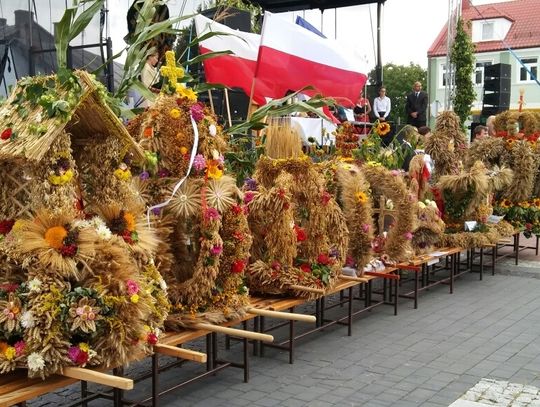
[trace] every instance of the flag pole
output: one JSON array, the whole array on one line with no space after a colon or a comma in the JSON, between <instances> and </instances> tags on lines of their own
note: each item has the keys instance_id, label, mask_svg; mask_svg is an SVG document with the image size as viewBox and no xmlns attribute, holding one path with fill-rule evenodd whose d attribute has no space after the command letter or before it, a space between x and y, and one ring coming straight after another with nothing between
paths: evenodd
<instances>
[{"instance_id":1,"label":"flag pole","mask_svg":"<svg viewBox=\"0 0 540 407\"><path fill-rule=\"evenodd\" d=\"M232 127L232 120L230 108L229 95L228 90L226 87L224 90L225 101L227 114L229 125L229 127Z\"/></svg>"},{"instance_id":2,"label":"flag pole","mask_svg":"<svg viewBox=\"0 0 540 407\"><path fill-rule=\"evenodd\" d=\"M211 109L212 114L215 114L215 112L213 100L212 93L210 89L208 89L208 93L209 101Z\"/></svg>"}]
</instances>

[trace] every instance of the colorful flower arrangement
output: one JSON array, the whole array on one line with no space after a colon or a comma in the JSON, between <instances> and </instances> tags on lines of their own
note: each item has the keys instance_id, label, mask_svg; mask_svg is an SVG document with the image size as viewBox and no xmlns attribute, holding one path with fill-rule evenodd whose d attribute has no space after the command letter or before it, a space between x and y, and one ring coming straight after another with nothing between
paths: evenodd
<instances>
[{"instance_id":1,"label":"colorful flower arrangement","mask_svg":"<svg viewBox=\"0 0 540 407\"><path fill-rule=\"evenodd\" d=\"M540 236L540 198L534 198L529 200L516 203L511 202L507 199L503 199L495 204L493 209L495 215L504 216L506 221L508 222L517 229L522 231L524 235L528 238L533 235Z\"/></svg>"},{"instance_id":2,"label":"colorful flower arrangement","mask_svg":"<svg viewBox=\"0 0 540 407\"><path fill-rule=\"evenodd\" d=\"M110 220L108 227L112 233L122 237L125 242L129 244L133 244L138 242L139 240L138 234L136 230L136 220L134 214L128 211L121 210L118 216Z\"/></svg>"},{"instance_id":3,"label":"colorful flower arrangement","mask_svg":"<svg viewBox=\"0 0 540 407\"><path fill-rule=\"evenodd\" d=\"M0 373L5 373L14 369L17 365L22 366L26 357L26 344L24 340L24 329L32 326L32 318L31 314L27 309L27 303L26 294L28 291L28 285L24 283L20 284L7 281L0 285Z\"/></svg>"},{"instance_id":4,"label":"colorful flower arrangement","mask_svg":"<svg viewBox=\"0 0 540 407\"><path fill-rule=\"evenodd\" d=\"M71 167L71 163L69 159L67 154L60 156L54 164L51 172L48 178L51 184L57 186L64 185L68 183L72 180L74 176L74 172Z\"/></svg>"},{"instance_id":5,"label":"colorful flower arrangement","mask_svg":"<svg viewBox=\"0 0 540 407\"><path fill-rule=\"evenodd\" d=\"M53 226L47 229L45 233L44 238L50 247L56 249L63 257L74 257L77 253L78 248L77 241L79 233L77 228L73 228L68 224L61 226Z\"/></svg>"}]
</instances>

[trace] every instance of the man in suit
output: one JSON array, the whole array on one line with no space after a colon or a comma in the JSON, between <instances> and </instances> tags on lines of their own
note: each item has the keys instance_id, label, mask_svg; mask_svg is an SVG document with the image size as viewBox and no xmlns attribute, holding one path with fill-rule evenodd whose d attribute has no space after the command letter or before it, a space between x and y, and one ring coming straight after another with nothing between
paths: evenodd
<instances>
[{"instance_id":1,"label":"man in suit","mask_svg":"<svg viewBox=\"0 0 540 407\"><path fill-rule=\"evenodd\" d=\"M419 128L426 125L426 113L428 102L428 97L426 92L422 91L422 84L418 81L413 84L413 91L407 95L406 102L407 123Z\"/></svg>"}]
</instances>

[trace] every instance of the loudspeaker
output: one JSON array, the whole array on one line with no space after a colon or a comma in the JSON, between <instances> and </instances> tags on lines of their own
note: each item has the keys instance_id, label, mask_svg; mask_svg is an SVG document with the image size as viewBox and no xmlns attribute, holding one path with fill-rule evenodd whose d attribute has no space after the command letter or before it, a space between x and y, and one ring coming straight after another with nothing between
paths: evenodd
<instances>
[{"instance_id":1,"label":"loudspeaker","mask_svg":"<svg viewBox=\"0 0 540 407\"><path fill-rule=\"evenodd\" d=\"M482 118L483 117L488 117L493 115L497 115L497 114L505 111L509 109L499 106L483 106L481 113Z\"/></svg>"},{"instance_id":2,"label":"loudspeaker","mask_svg":"<svg viewBox=\"0 0 540 407\"><path fill-rule=\"evenodd\" d=\"M487 65L484 68L484 78L511 78L511 64L497 63L499 64Z\"/></svg>"},{"instance_id":3,"label":"loudspeaker","mask_svg":"<svg viewBox=\"0 0 540 407\"><path fill-rule=\"evenodd\" d=\"M500 63L499 64L489 65L484 67L484 86L482 116L490 116L508 110L510 106L511 90L511 65Z\"/></svg>"},{"instance_id":4,"label":"loudspeaker","mask_svg":"<svg viewBox=\"0 0 540 407\"><path fill-rule=\"evenodd\" d=\"M484 93L483 103L484 105L499 106L507 110L510 105L510 92L496 92L492 93Z\"/></svg>"},{"instance_id":5,"label":"loudspeaker","mask_svg":"<svg viewBox=\"0 0 540 407\"><path fill-rule=\"evenodd\" d=\"M237 29L241 31L247 32L251 32L251 14L247 11L241 10L234 8L229 7L224 12L223 8L214 8L201 11L202 15L219 23L227 26L233 29ZM226 17L219 20L215 20L214 17L220 14L226 14Z\"/></svg>"},{"instance_id":6,"label":"loudspeaker","mask_svg":"<svg viewBox=\"0 0 540 407\"><path fill-rule=\"evenodd\" d=\"M491 79L485 79L484 84L484 91L503 92L510 92L511 83L511 79L509 78L493 78Z\"/></svg>"},{"instance_id":7,"label":"loudspeaker","mask_svg":"<svg viewBox=\"0 0 540 407\"><path fill-rule=\"evenodd\" d=\"M229 101L232 121L244 120L248 118L247 117L249 106L249 98L242 89L234 89L229 90ZM224 104L223 111L223 116L227 121L227 114L226 107Z\"/></svg>"}]
</instances>

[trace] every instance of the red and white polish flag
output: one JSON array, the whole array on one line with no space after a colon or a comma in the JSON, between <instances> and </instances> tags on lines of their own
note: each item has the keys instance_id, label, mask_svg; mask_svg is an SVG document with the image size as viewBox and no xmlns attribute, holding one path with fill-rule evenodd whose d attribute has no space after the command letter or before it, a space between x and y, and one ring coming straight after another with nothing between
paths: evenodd
<instances>
[{"instance_id":1,"label":"red and white polish flag","mask_svg":"<svg viewBox=\"0 0 540 407\"><path fill-rule=\"evenodd\" d=\"M354 105L367 79L367 67L365 62L350 50L345 49L335 41L321 37L302 27L268 12L265 12L257 65L255 93L274 98L283 98L288 90L295 91L309 85L313 86L317 91L305 92L309 94L319 93L326 97L335 97L343 106Z\"/></svg>"},{"instance_id":2,"label":"red and white polish flag","mask_svg":"<svg viewBox=\"0 0 540 407\"><path fill-rule=\"evenodd\" d=\"M261 36L257 34L249 33L233 29L200 15L195 16L196 29L198 36L211 32L222 32L230 35L215 35L199 43L199 49L201 54L231 50L233 54L209 58L203 62L204 69L207 82L214 83L220 83L230 87L237 87L243 89L246 95L250 95L256 67ZM255 102L261 105L267 103L262 95L257 95L254 98ZM267 92L262 85L260 89L263 94Z\"/></svg>"}]
</instances>

